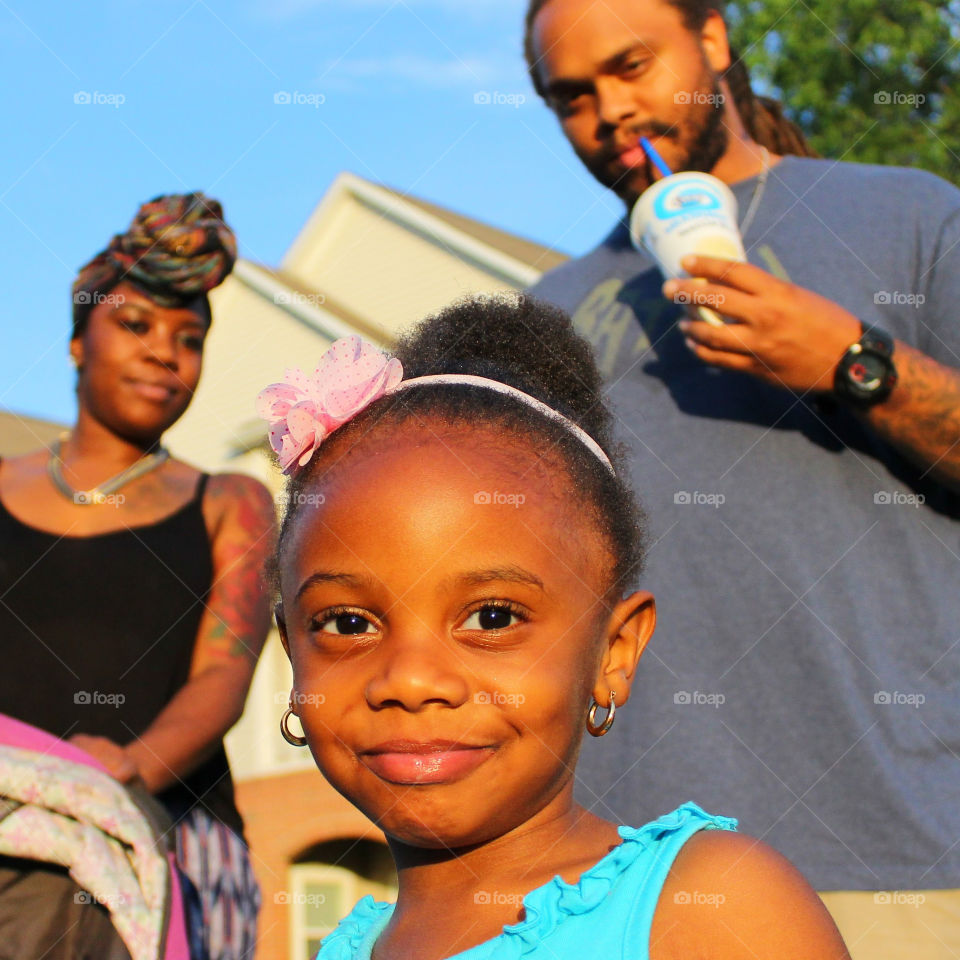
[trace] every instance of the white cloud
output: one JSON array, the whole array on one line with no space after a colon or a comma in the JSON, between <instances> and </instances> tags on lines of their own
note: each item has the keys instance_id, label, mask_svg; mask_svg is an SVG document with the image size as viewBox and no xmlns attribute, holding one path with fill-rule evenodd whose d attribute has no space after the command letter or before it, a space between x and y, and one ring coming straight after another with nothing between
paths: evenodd
<instances>
[{"instance_id":1,"label":"white cloud","mask_svg":"<svg viewBox=\"0 0 960 960\"><path fill-rule=\"evenodd\" d=\"M407 54L378 58L360 58L331 61L321 73L317 83L335 84L339 81L349 81L382 78L401 80L428 87L446 88L452 85L466 85L489 84L506 74L516 75L516 69L491 58L478 57L439 59Z\"/></svg>"},{"instance_id":2,"label":"white cloud","mask_svg":"<svg viewBox=\"0 0 960 960\"><path fill-rule=\"evenodd\" d=\"M364 7L374 9L388 9L392 7L431 8L474 17L487 11L510 11L515 13L518 8L517 0L252 0L251 9L255 14L272 19L292 19L306 13L324 8Z\"/></svg>"}]
</instances>

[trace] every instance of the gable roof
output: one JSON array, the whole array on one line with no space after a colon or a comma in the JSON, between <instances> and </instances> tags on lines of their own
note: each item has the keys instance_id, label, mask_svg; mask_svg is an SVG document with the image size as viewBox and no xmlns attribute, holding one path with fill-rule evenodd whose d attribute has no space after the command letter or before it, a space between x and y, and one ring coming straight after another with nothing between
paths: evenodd
<instances>
[{"instance_id":1,"label":"gable roof","mask_svg":"<svg viewBox=\"0 0 960 960\"><path fill-rule=\"evenodd\" d=\"M0 456L13 457L50 445L66 428L63 424L31 417L10 411L0 411Z\"/></svg>"},{"instance_id":2,"label":"gable roof","mask_svg":"<svg viewBox=\"0 0 960 960\"><path fill-rule=\"evenodd\" d=\"M569 259L565 254L428 201L418 198L344 170L339 174L317 204L284 256L280 269L295 273L301 272L305 255L308 262L318 234L329 224L335 221L344 201L358 203L388 221L440 248L508 286L518 289L534 284L543 273Z\"/></svg>"},{"instance_id":3,"label":"gable roof","mask_svg":"<svg viewBox=\"0 0 960 960\"><path fill-rule=\"evenodd\" d=\"M468 235L544 273L567 261L570 257L562 252L510 233L444 207L382 185L380 186L402 200L437 218Z\"/></svg>"}]
</instances>

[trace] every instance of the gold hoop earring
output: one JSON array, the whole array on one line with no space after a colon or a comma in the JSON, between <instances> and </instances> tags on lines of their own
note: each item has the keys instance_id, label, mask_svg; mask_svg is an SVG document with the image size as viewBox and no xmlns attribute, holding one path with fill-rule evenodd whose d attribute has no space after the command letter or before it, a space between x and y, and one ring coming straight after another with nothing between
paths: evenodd
<instances>
[{"instance_id":1,"label":"gold hoop earring","mask_svg":"<svg viewBox=\"0 0 960 960\"><path fill-rule=\"evenodd\" d=\"M595 737L602 737L610 730L614 723L616 710L615 699L615 692L611 689L610 694L608 712L603 722L599 725L595 724L597 710L601 706L594 698L587 717L586 726L588 733Z\"/></svg>"},{"instance_id":2,"label":"gold hoop earring","mask_svg":"<svg viewBox=\"0 0 960 960\"><path fill-rule=\"evenodd\" d=\"M288 707L281 718L280 723L280 728L283 738L290 744L297 747L302 747L307 745L307 738L304 736L297 736L291 732L288 725L290 716L293 715L292 707Z\"/></svg>"}]
</instances>

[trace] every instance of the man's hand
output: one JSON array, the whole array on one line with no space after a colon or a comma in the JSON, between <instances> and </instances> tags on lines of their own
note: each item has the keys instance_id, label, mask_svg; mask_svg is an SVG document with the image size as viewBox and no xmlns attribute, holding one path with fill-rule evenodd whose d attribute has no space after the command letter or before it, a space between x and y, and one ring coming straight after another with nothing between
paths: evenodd
<instances>
[{"instance_id":1,"label":"man's hand","mask_svg":"<svg viewBox=\"0 0 960 960\"><path fill-rule=\"evenodd\" d=\"M836 366L849 346L859 340L862 331L859 319L836 303L813 292L781 280L754 265L700 256L687 256L681 263L693 278L668 280L663 287L664 296L688 303L691 311L701 304L734 321L720 328L698 319L682 320L679 325L691 350L704 362L728 369L742 371L799 394L832 391Z\"/></svg>"},{"instance_id":2,"label":"man's hand","mask_svg":"<svg viewBox=\"0 0 960 960\"><path fill-rule=\"evenodd\" d=\"M68 742L96 758L116 780L126 784L132 783L140 777L138 765L125 748L105 737L76 734L68 738Z\"/></svg>"}]
</instances>

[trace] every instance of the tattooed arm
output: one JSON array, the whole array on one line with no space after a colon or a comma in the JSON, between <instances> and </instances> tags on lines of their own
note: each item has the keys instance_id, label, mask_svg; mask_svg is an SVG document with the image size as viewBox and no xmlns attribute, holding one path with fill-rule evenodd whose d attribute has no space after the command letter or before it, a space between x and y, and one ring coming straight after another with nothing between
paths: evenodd
<instances>
[{"instance_id":1,"label":"tattooed arm","mask_svg":"<svg viewBox=\"0 0 960 960\"><path fill-rule=\"evenodd\" d=\"M923 353L897 340L893 357L898 375L898 383L888 399L864 412L863 419L883 438L932 477L953 490L960 490L960 372L942 365Z\"/></svg>"},{"instance_id":2,"label":"tattooed arm","mask_svg":"<svg viewBox=\"0 0 960 960\"><path fill-rule=\"evenodd\" d=\"M275 512L269 492L257 481L239 474L212 475L202 505L211 537L214 574L209 598L198 630L189 679L139 739L124 748L151 792L161 791L202 764L242 714L248 688L270 625L270 600L262 581L265 565L275 543Z\"/></svg>"},{"instance_id":3,"label":"tattooed arm","mask_svg":"<svg viewBox=\"0 0 960 960\"><path fill-rule=\"evenodd\" d=\"M717 328L701 320L687 319L678 324L694 354L706 363L746 373L800 395L830 393L836 367L848 347L860 338L860 320L843 307L816 293L774 277L757 266L704 257L684 259L686 269L700 279L669 280L662 290L669 299L683 295L685 303L708 305L736 321ZM904 343L896 341L893 357L899 381L888 399L861 414L865 422L887 442L946 487L960 491L960 371L944 365Z\"/></svg>"}]
</instances>

